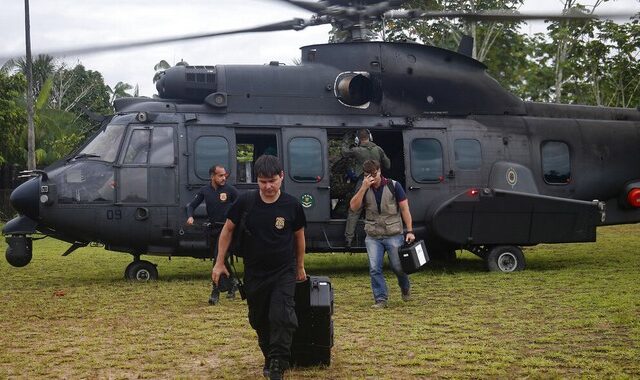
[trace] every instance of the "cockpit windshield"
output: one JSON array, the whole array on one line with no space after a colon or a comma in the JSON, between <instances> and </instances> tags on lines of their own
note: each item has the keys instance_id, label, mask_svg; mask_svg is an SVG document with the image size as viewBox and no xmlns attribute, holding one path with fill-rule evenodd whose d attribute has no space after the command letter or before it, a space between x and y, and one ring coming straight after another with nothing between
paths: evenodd
<instances>
[{"instance_id":1,"label":"cockpit windshield","mask_svg":"<svg viewBox=\"0 0 640 380\"><path fill-rule=\"evenodd\" d=\"M94 139L75 156L74 159L92 159L102 161L111 162L115 161L125 129L125 125L121 125L109 124L100 133L96 135Z\"/></svg>"}]
</instances>

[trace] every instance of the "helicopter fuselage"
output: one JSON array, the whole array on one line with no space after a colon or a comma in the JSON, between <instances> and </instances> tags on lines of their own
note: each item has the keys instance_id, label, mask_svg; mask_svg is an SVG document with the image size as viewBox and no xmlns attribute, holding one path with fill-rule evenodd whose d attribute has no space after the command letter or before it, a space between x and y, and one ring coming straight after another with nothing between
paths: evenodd
<instances>
[{"instance_id":1,"label":"helicopter fuselage","mask_svg":"<svg viewBox=\"0 0 640 380\"><path fill-rule=\"evenodd\" d=\"M302 47L302 64L286 67L275 62L261 66L191 66L169 69L157 85L161 99L129 98L116 101L116 115L75 155L48 168L13 192L12 202L21 215L7 224L3 230L15 254L35 231L81 246L95 241L114 251L173 256L212 257L203 225L186 226L186 206L199 187L208 185L208 167L220 163L230 171L228 181L242 192L258 188L251 165L260 154L275 154L285 167L284 190L301 200L307 217L307 250L311 252L343 251L346 206L355 184L344 179L349 163L340 158L339 149L344 135L365 127L392 160L392 167L382 175L399 181L406 191L416 232L434 254L464 247L484 257L492 246L566 242L594 241L596 226L640 222L640 111L631 109L576 106L524 102L502 89L485 71L483 64L451 51L412 44L356 43ZM356 233L356 250L364 250L364 232L360 223ZM202 204L195 214L202 223L207 219Z\"/></svg>"}]
</instances>

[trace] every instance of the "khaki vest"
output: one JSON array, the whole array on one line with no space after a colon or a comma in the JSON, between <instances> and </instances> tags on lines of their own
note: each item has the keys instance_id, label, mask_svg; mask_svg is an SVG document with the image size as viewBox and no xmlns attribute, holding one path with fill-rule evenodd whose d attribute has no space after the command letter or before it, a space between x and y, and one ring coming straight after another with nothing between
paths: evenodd
<instances>
[{"instance_id":1,"label":"khaki vest","mask_svg":"<svg viewBox=\"0 0 640 380\"><path fill-rule=\"evenodd\" d=\"M373 238L382 238L402 234L403 230L403 224L399 208L393 194L390 190L387 185L384 184L381 202L381 213L378 212L377 204L374 193L371 189L365 193L365 224L364 229L367 235ZM393 184L395 187L395 181L390 180Z\"/></svg>"}]
</instances>

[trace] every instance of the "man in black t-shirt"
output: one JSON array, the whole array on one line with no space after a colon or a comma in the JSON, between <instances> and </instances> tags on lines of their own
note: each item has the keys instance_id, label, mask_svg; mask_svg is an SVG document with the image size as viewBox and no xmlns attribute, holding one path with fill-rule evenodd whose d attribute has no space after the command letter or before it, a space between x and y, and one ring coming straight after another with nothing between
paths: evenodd
<instances>
[{"instance_id":1,"label":"man in black t-shirt","mask_svg":"<svg viewBox=\"0 0 640 380\"><path fill-rule=\"evenodd\" d=\"M284 174L280 163L276 157L264 154L255 161L254 170L258 178L259 192L249 192L242 195L229 211L227 220L220 235L217 261L212 271L212 279L216 284L222 275L230 276L223 262L231 241L233 232L249 202L254 201L246 220L246 227L252 237L250 248L244 252L245 278L245 288L249 310L249 323L257 331L259 345L265 358L264 375L274 379L281 379L283 371L288 368L292 336L298 324L294 308L295 283L306 279L304 264L305 242L304 229L306 225L306 219L301 205L295 197L280 191ZM248 197L256 197L252 201Z\"/></svg>"},{"instance_id":2,"label":"man in black t-shirt","mask_svg":"<svg viewBox=\"0 0 640 380\"><path fill-rule=\"evenodd\" d=\"M238 191L232 186L226 183L228 177L228 173L222 165L217 164L209 168L210 184L201 187L191 202L187 206L187 218L186 225L193 225L194 221L193 215L195 210L201 203L204 199L211 229L209 239L214 259L217 255L217 242L222 226L226 220L228 211L231 206L238 198ZM212 305L218 304L220 292L217 286L214 285L208 302ZM228 291L227 298L235 298L235 291L236 287L232 286Z\"/></svg>"}]
</instances>

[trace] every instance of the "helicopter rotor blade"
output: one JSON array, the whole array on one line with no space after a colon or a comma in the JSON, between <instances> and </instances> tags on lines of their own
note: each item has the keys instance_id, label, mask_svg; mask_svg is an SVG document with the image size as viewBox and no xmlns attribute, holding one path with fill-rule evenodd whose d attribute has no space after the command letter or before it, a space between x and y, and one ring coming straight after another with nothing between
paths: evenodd
<instances>
[{"instance_id":1,"label":"helicopter rotor blade","mask_svg":"<svg viewBox=\"0 0 640 380\"><path fill-rule=\"evenodd\" d=\"M109 51L126 49L150 46L176 42L193 40L245 33L267 32L291 30L299 31L307 27L329 23L331 20L326 17L313 17L307 20L299 18L295 18L291 20L254 27L229 31L186 35L175 37L162 38L131 42L107 44L100 46L95 46L75 48L45 52L34 52L34 54L46 54L54 57L61 56L72 56L94 54ZM22 56L18 53L4 57L0 57L0 62L2 62Z\"/></svg>"},{"instance_id":2,"label":"helicopter rotor blade","mask_svg":"<svg viewBox=\"0 0 640 380\"><path fill-rule=\"evenodd\" d=\"M631 18L633 14L626 12L615 12L592 14L583 12L576 10L571 10L562 14L541 12L520 12L513 10L489 10L473 12L455 11L427 11L416 9L411 10L397 10L385 12L383 17L393 19L423 19L446 18L459 18L478 21L514 21L537 20L577 20L600 19L616 19Z\"/></svg>"}]
</instances>

